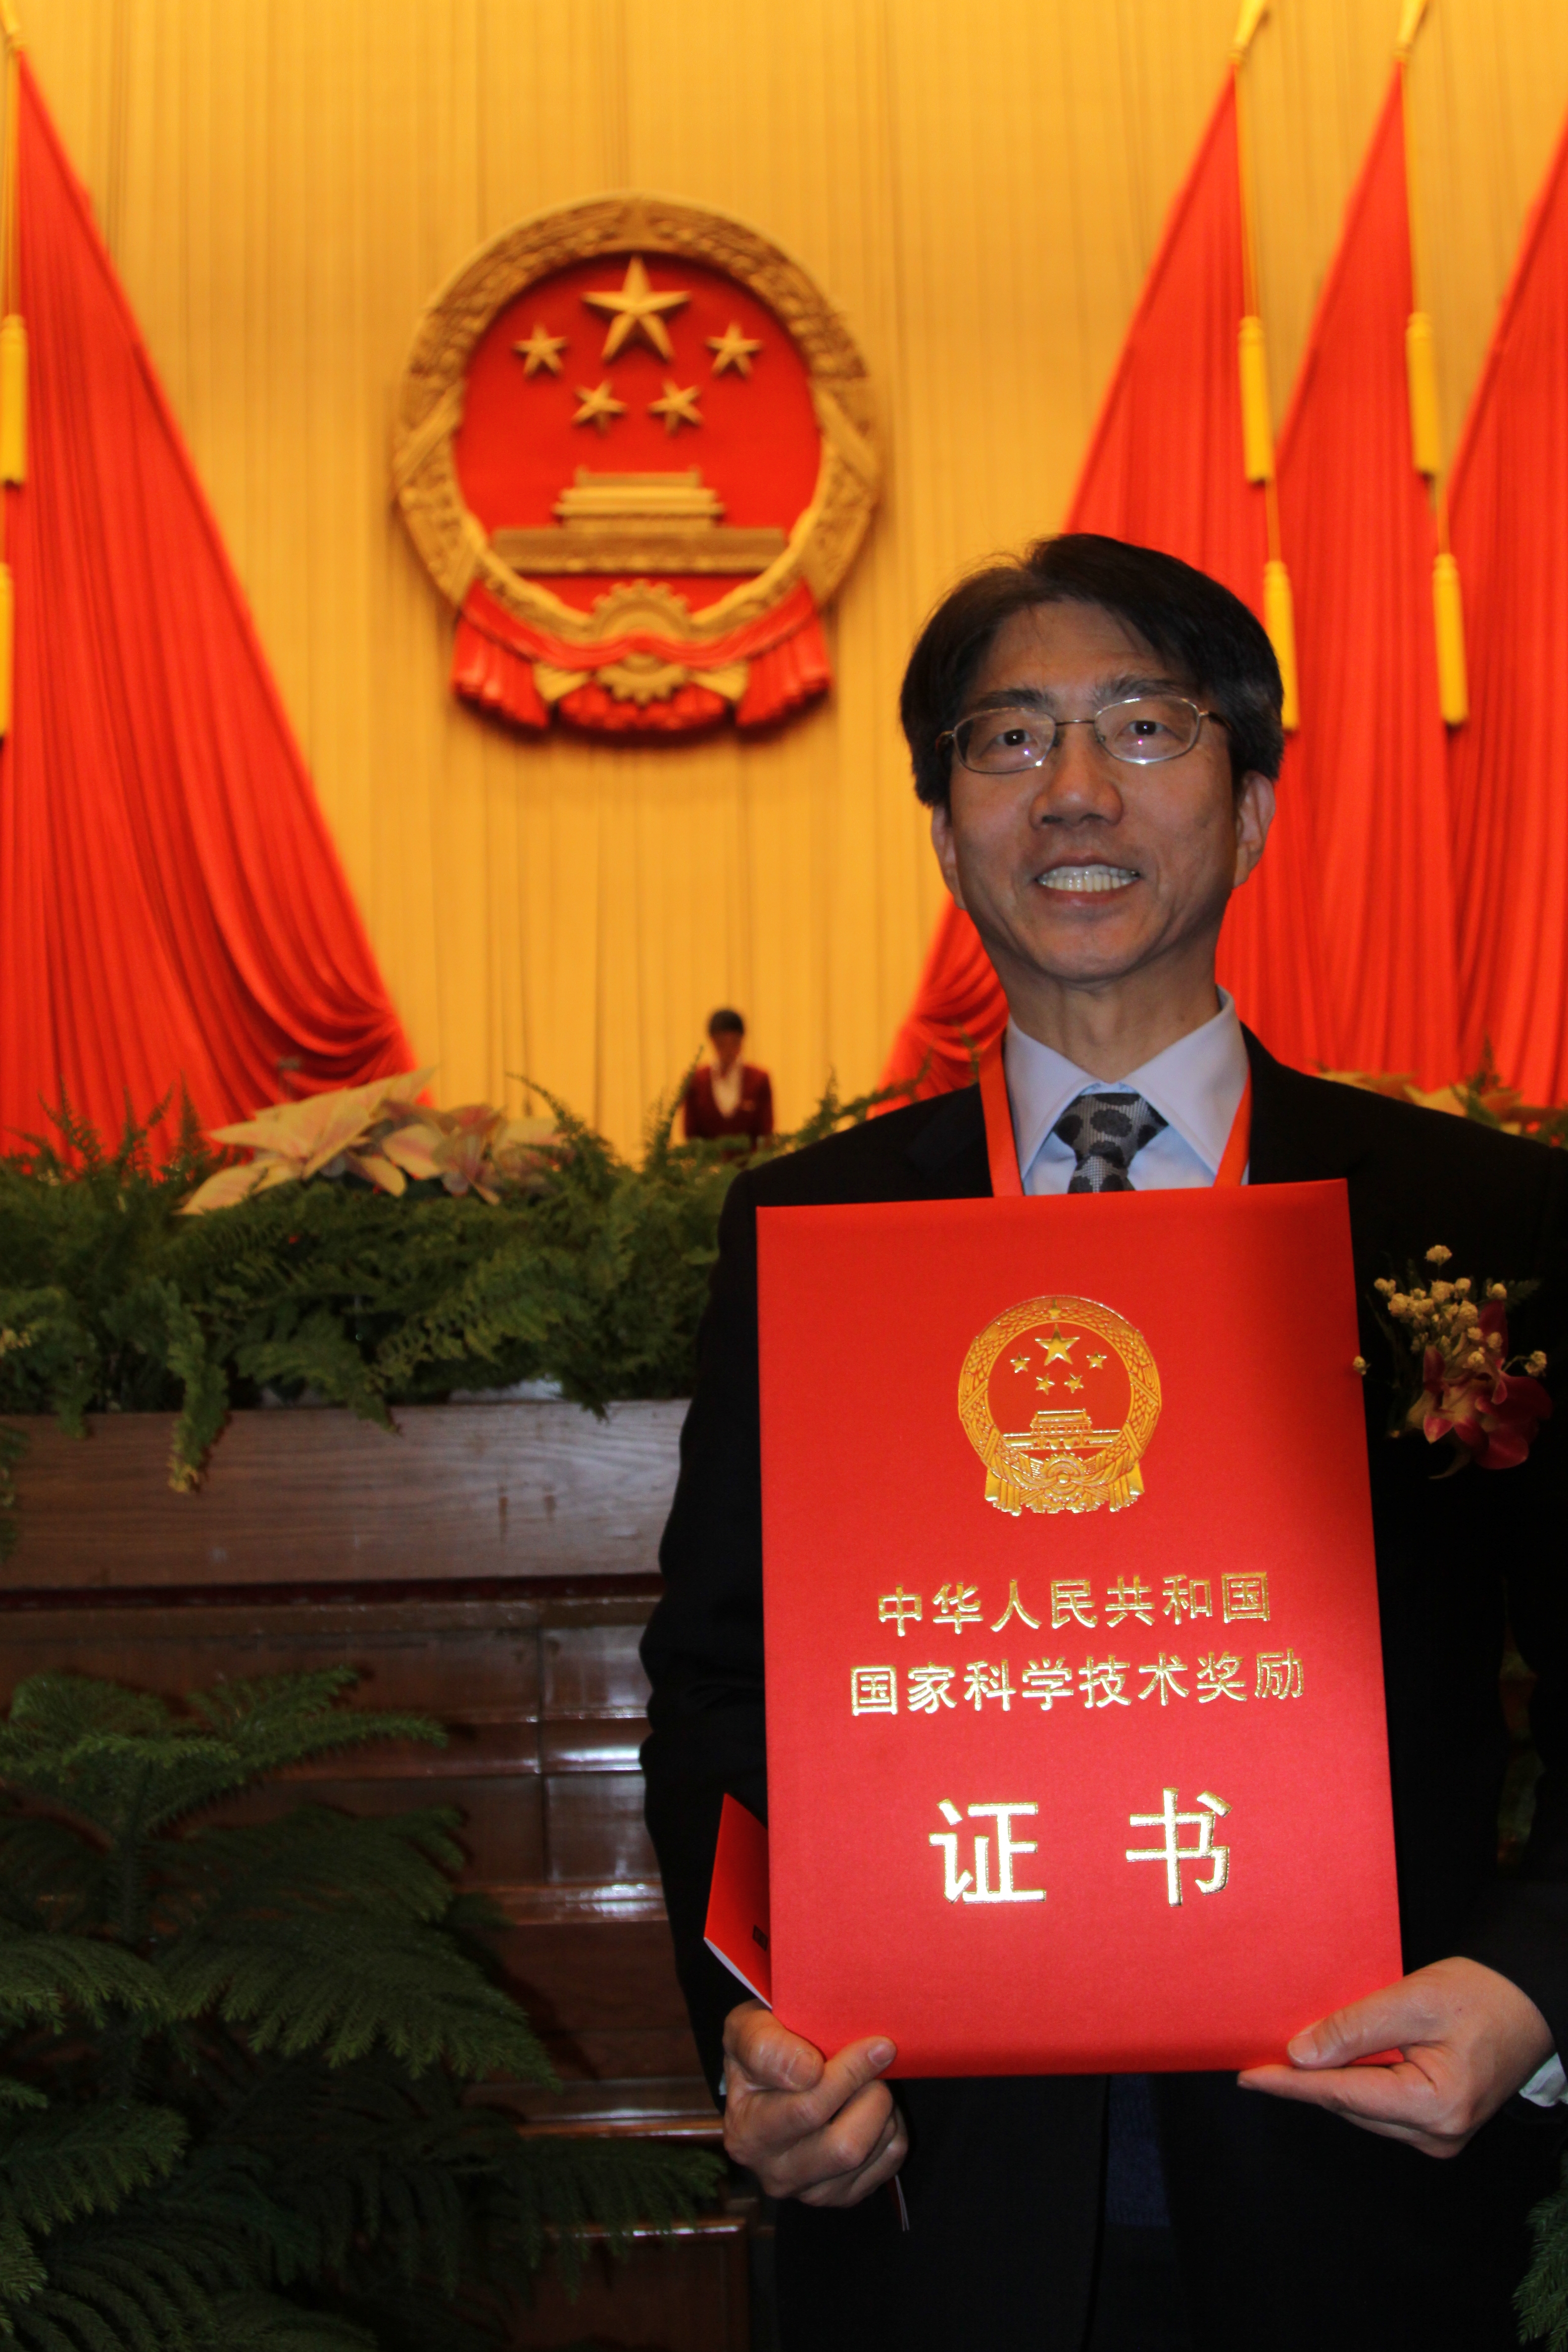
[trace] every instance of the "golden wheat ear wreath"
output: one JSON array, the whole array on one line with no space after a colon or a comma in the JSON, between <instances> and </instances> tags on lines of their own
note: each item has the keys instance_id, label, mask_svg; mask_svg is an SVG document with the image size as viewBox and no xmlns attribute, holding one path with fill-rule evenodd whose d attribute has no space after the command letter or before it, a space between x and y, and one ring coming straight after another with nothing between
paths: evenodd
<instances>
[{"instance_id":1,"label":"golden wheat ear wreath","mask_svg":"<svg viewBox=\"0 0 1568 2352\"><path fill-rule=\"evenodd\" d=\"M803 582L821 612L845 577L863 540L879 493L880 464L868 372L846 323L800 266L758 233L729 216L650 194L629 193L554 208L506 229L469 257L432 299L419 322L396 393L392 463L394 491L412 540L441 594L458 608L476 581L515 618L583 643L603 635L605 616L584 614L507 562L463 498L453 457L453 436L462 417L468 363L496 314L536 280L576 261L631 253L698 262L729 274L774 313L806 368L821 441L815 493L773 562L694 616L675 600L658 615L663 627L689 637L695 649L776 606Z\"/></svg>"},{"instance_id":2,"label":"golden wheat ear wreath","mask_svg":"<svg viewBox=\"0 0 1568 2352\"><path fill-rule=\"evenodd\" d=\"M1119 1314L1097 1302L1075 1297L1050 1295L1022 1301L994 1319L971 1343L960 1373L957 1406L962 1425L986 1469L985 1501L1016 1517L1024 1510L1047 1514L1126 1508L1144 1491L1140 1464L1161 1412L1162 1397L1157 1366L1143 1336ZM993 1368L1005 1348L1038 1324L1075 1324L1105 1342L1120 1360L1129 1381L1130 1402L1126 1419L1117 1431L1094 1430L1085 1414L1037 1415L1037 1423L1061 1423L1060 1429L1008 1433L1000 1429L992 1412L989 1391Z\"/></svg>"}]
</instances>

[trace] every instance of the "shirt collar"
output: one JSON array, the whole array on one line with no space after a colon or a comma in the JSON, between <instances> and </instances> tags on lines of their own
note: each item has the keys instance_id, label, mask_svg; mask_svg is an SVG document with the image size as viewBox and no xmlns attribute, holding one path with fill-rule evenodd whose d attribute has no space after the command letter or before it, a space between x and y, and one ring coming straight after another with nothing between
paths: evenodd
<instances>
[{"instance_id":1,"label":"shirt collar","mask_svg":"<svg viewBox=\"0 0 1568 2352\"><path fill-rule=\"evenodd\" d=\"M1186 1142L1211 1173L1217 1173L1249 1073L1245 1040L1231 996L1221 987L1215 1016L1116 1082L1096 1078L1058 1052L1024 1034L1010 1017L1003 1051L1020 1171L1025 1178L1039 1149L1070 1103L1085 1089L1130 1091L1141 1095Z\"/></svg>"}]
</instances>

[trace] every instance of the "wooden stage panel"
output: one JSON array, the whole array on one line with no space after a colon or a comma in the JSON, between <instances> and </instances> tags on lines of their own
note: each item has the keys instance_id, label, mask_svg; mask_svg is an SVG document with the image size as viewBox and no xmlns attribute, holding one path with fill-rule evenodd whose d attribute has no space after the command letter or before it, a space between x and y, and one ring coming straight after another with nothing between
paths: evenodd
<instances>
[{"instance_id":1,"label":"wooden stage panel","mask_svg":"<svg viewBox=\"0 0 1568 2352\"><path fill-rule=\"evenodd\" d=\"M447 1806L461 1812L466 1886L488 1894L501 1916L494 1949L561 2078L556 2093L500 2082L484 2090L526 2133L646 2134L717 2145L720 2122L701 2076L676 1975L655 1860L642 1820L646 1685L637 1648L657 1591L657 1543L673 1489L682 1404L618 1407L607 1425L559 1403L410 1409L395 1440L336 1410L236 1415L195 1496L176 1496L165 1485L171 1416L97 1416L84 1443L35 1421L20 1475L20 1545L0 1571L0 1704L26 1675L48 1669L103 1676L174 1696L216 1681L347 1664L361 1675L350 1705L425 1712L445 1726L444 1748L403 1740L318 1759L225 1809L232 1818L270 1814L302 1799L376 1813ZM625 2270L596 2263L575 2306L548 2270L520 2342L563 2346L589 2337L693 2352L742 2352L749 2338L746 2243L755 2218L742 2200L662 2243L641 2240Z\"/></svg>"},{"instance_id":2,"label":"wooden stage panel","mask_svg":"<svg viewBox=\"0 0 1568 2352\"><path fill-rule=\"evenodd\" d=\"M338 1408L237 1412L226 1428L197 1493L178 1495L166 1483L174 1414L90 1414L86 1439L67 1438L50 1420L27 1418L28 1453L17 1470L20 1542L0 1577L11 1588L230 1587L490 1579L548 1580L652 1573L676 1478L675 1447L686 1407L680 1401L610 1408L606 1422L559 1403L522 1402L397 1408L395 1436Z\"/></svg>"}]
</instances>

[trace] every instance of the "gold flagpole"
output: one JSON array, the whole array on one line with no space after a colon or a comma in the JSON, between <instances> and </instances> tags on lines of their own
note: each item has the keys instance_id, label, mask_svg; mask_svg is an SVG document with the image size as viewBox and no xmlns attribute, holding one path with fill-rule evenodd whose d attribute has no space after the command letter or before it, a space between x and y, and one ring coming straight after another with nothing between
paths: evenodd
<instances>
[{"instance_id":1,"label":"gold flagpole","mask_svg":"<svg viewBox=\"0 0 1568 2352\"><path fill-rule=\"evenodd\" d=\"M1230 53L1237 131L1245 309L1238 332L1238 361L1246 480L1264 487L1267 521L1267 552L1264 579L1264 621L1280 668L1283 689L1282 717L1285 729L1293 730L1300 723L1292 590L1281 547L1266 342L1258 287L1256 224L1253 197L1250 141L1243 68L1253 38L1268 11L1269 0L1243 0Z\"/></svg>"},{"instance_id":2,"label":"gold flagpole","mask_svg":"<svg viewBox=\"0 0 1568 2352\"><path fill-rule=\"evenodd\" d=\"M5 47L5 100L3 176L0 180L0 486L20 486L26 479L27 362L26 331L19 311L19 247L17 163L20 27L9 0L0 0L0 36ZM13 577L5 553L4 494L0 488L0 737L10 734L13 703L15 609Z\"/></svg>"},{"instance_id":3,"label":"gold flagpole","mask_svg":"<svg viewBox=\"0 0 1568 2352\"><path fill-rule=\"evenodd\" d=\"M1416 153L1408 84L1409 58L1426 10L1427 0L1405 0L1395 52L1400 84L1413 307L1406 326L1405 349L1413 461L1428 483L1434 505L1438 547L1434 564L1432 591L1439 704L1444 721L1451 727L1464 723L1468 716L1467 666L1459 573L1450 547L1434 339L1430 316L1426 307Z\"/></svg>"}]
</instances>

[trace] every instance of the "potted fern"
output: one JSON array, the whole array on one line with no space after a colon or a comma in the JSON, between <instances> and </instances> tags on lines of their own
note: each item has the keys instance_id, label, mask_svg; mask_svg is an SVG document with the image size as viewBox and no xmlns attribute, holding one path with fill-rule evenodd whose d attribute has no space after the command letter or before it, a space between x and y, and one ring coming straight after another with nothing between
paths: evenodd
<instances>
[{"instance_id":1,"label":"potted fern","mask_svg":"<svg viewBox=\"0 0 1568 2352\"><path fill-rule=\"evenodd\" d=\"M716 2159L649 2143L520 2137L501 2109L464 2096L487 2078L548 2083L551 2072L524 2016L487 1973L473 1902L454 1893L456 1815L437 1810L374 1820L304 1804L268 1819L214 1819L214 1808L311 1756L384 1739L440 1740L427 1718L346 1707L346 1671L216 1685L179 1708L108 1682L46 1674L19 1685L0 1737L0 2328L29 2352L332 2352L353 2346L395 2352L477 2352L514 2340L515 2311L550 2243L581 2260L574 2230L592 2221L616 2241L637 2220L672 2220L717 2189Z\"/></svg>"}]
</instances>

